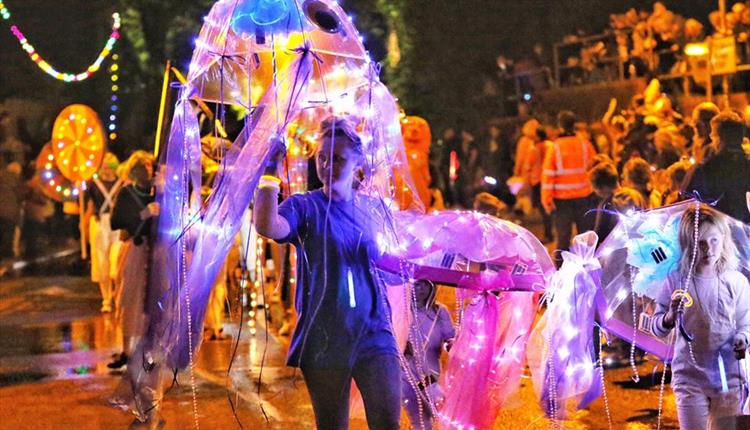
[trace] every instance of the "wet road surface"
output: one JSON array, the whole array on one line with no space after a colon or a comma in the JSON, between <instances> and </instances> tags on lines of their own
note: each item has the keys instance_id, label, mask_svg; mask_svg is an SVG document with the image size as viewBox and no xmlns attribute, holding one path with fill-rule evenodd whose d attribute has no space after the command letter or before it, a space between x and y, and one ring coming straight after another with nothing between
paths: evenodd
<instances>
[{"instance_id":1,"label":"wet road surface","mask_svg":"<svg viewBox=\"0 0 750 430\"><path fill-rule=\"evenodd\" d=\"M134 420L131 416L109 406L106 399L119 381L119 373L108 370L106 364L119 349L120 339L111 314L99 314L100 299L97 287L85 278L72 276L46 276L0 280L0 429L127 429ZM228 367L237 335L238 323L228 322L224 329L229 339L204 343L196 359L196 381L199 425L205 429L223 429L240 428L238 422L247 429L313 429L313 414L301 375L283 364L287 338L276 336L274 330L265 331L261 325L255 335L244 329L229 374ZM638 369L642 377L639 384L632 382L630 368L609 369L606 373L607 393L614 429L656 429L660 373L652 374L657 362L645 362ZM542 429L551 427L536 404L530 379L524 379L521 392L500 412L495 429ZM163 402L162 415L166 422L165 429L194 429L191 388L187 372L183 372ZM573 429L608 429L604 400L600 398L587 409L573 414L561 425ZM673 396L668 386L665 391L663 429L677 429ZM363 418L353 418L351 429L366 429Z\"/></svg>"}]
</instances>

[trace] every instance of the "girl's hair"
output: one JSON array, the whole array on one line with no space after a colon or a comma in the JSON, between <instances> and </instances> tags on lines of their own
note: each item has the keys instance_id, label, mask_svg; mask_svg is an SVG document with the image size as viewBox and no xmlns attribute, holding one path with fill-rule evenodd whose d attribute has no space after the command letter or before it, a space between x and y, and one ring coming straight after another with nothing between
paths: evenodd
<instances>
[{"instance_id":1,"label":"girl's hair","mask_svg":"<svg viewBox=\"0 0 750 430\"><path fill-rule=\"evenodd\" d=\"M643 158L632 158L625 163L622 175L627 185L640 190L649 190L652 178L651 166Z\"/></svg>"},{"instance_id":2,"label":"girl's hair","mask_svg":"<svg viewBox=\"0 0 750 430\"><path fill-rule=\"evenodd\" d=\"M715 226L723 237L723 248L717 264L717 272L722 273L728 270L735 270L739 267L738 252L733 240L726 216L709 206L704 204L700 204L698 219L698 223L699 229L708 224ZM690 269L694 243L694 226L696 207L692 204L682 215L679 225L678 239L682 253L679 262L679 269L683 276L687 274Z\"/></svg>"},{"instance_id":3,"label":"girl's hair","mask_svg":"<svg viewBox=\"0 0 750 430\"><path fill-rule=\"evenodd\" d=\"M350 119L339 117L329 117L322 121L320 128L320 140L322 144L327 139L331 139L337 137L343 137L350 142L350 147L363 161L364 157L364 149L361 137L358 135L355 123Z\"/></svg>"},{"instance_id":4,"label":"girl's hair","mask_svg":"<svg viewBox=\"0 0 750 430\"><path fill-rule=\"evenodd\" d=\"M623 213L629 210L642 210L647 208L647 203L641 193L637 190L627 187L621 187L614 192L612 198L612 204L617 211Z\"/></svg>"},{"instance_id":5,"label":"girl's hair","mask_svg":"<svg viewBox=\"0 0 750 430\"><path fill-rule=\"evenodd\" d=\"M130 174L131 170L137 165L152 164L152 166L155 161L155 157L150 153L146 151L142 150L135 150L126 161L118 166L118 175L123 178L127 179L131 179Z\"/></svg>"}]
</instances>

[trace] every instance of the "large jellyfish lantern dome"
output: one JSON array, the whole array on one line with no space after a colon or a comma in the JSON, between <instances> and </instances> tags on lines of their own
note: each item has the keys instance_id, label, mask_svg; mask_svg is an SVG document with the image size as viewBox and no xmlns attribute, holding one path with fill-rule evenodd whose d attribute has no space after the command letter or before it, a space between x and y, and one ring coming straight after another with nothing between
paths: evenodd
<instances>
[{"instance_id":1,"label":"large jellyfish lantern dome","mask_svg":"<svg viewBox=\"0 0 750 430\"><path fill-rule=\"evenodd\" d=\"M156 199L161 208L152 255L147 302L150 319L147 332L137 346L118 396L141 419L146 420L158 404L162 376L193 365L193 355L201 343L203 322L211 289L239 230L269 156L272 138L287 136L291 131L310 130L310 140L315 141L317 126L324 118L343 115L356 123L366 154L366 174L359 191L378 196L394 211L400 208L394 194L394 181L401 178L400 189L414 195L400 133L399 111L392 95L378 79L378 68L371 62L353 25L339 5L330 0L221 0L212 5L197 39L186 82L180 87L166 145L160 154ZM218 119L222 120L228 106L242 107L246 112L243 128L223 155L208 198L202 199L202 152L199 120L192 102L215 102ZM411 208L422 209L419 199L415 196Z\"/></svg>"},{"instance_id":2,"label":"large jellyfish lantern dome","mask_svg":"<svg viewBox=\"0 0 750 430\"><path fill-rule=\"evenodd\" d=\"M315 141L317 126L326 117L339 116L353 120L362 139L366 155L366 174L359 191L380 197L393 212L400 208L394 193L394 178L402 179L399 186L415 196L411 208L421 210L422 206L411 182L400 130L399 110L393 97L378 77L378 66L372 63L352 22L337 3L331 0L220 0L212 7L197 38L186 84L182 86L174 112L167 146L161 155L161 169L157 195L161 209L150 290L155 311L145 344L155 361L161 360L171 368L184 368L200 342L201 329L210 290L241 224L269 155L271 137L288 135L290 130L307 130ZM201 189L201 146L198 118L191 106L192 100L215 103L220 114L228 105L246 109L244 127L222 158L211 195L203 203L192 191Z\"/></svg>"}]
</instances>

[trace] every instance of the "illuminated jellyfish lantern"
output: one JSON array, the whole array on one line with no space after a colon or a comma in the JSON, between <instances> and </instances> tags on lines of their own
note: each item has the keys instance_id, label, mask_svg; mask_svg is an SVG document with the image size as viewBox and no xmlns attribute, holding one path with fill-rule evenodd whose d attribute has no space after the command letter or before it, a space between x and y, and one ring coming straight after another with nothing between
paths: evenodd
<instances>
[{"instance_id":1,"label":"illuminated jellyfish lantern","mask_svg":"<svg viewBox=\"0 0 750 430\"><path fill-rule=\"evenodd\" d=\"M143 343L157 361L163 359L173 369L187 366L190 354L200 343L201 327L211 286L236 235L268 158L273 136L295 136L294 126L303 131L296 137L314 141L321 121L331 116L352 118L357 126L366 155L366 175L360 187L361 192L380 197L393 209L397 209L392 193L395 171L405 178L405 186L412 189L401 134L398 108L392 95L380 81L354 26L338 4L334 0L260 1L219 0L210 10L197 39L186 81L175 107L168 142L161 154L161 169L156 198L161 208L154 259L149 302L157 303L150 333ZM244 128L225 153L212 192L201 207L195 206L189 190L200 189L201 149L198 120L189 103L189 98L245 109ZM192 211L202 213L193 223L186 214ZM191 318L189 325L185 310L189 301ZM412 207L420 210L421 202L416 198ZM183 249L192 257L184 260ZM184 246L173 246L185 240Z\"/></svg>"},{"instance_id":2,"label":"illuminated jellyfish lantern","mask_svg":"<svg viewBox=\"0 0 750 430\"><path fill-rule=\"evenodd\" d=\"M487 215L468 211L446 211L423 214L406 211L395 214L397 240L391 248L384 244L390 256L379 263L381 269L407 279L427 279L439 284L457 286L458 306L463 310L457 337L451 349L448 362L441 381L445 396L443 404L435 411L442 428L491 428L498 412L508 397L518 389L523 368L526 345L537 310L536 292L543 291L555 268L545 248L533 234L516 224ZM422 405L426 408L437 405ZM421 375L414 375L418 381Z\"/></svg>"},{"instance_id":3,"label":"illuminated jellyfish lantern","mask_svg":"<svg viewBox=\"0 0 750 430\"><path fill-rule=\"evenodd\" d=\"M293 125L304 131L304 137L313 141L320 121L331 115L354 117L362 136L369 165L367 187L384 195L392 195L394 170L407 172L404 188L413 189L404 152L399 123L399 111L391 94L379 80L375 69L351 20L334 0L256 0L234 1L224 0L216 3L204 20L204 25L199 35L187 79L193 97L212 102L242 107L250 112L246 118L255 133L241 138L255 141L255 145L273 133L279 133ZM417 198L410 207L422 209L422 202Z\"/></svg>"},{"instance_id":4,"label":"illuminated jellyfish lantern","mask_svg":"<svg viewBox=\"0 0 750 430\"><path fill-rule=\"evenodd\" d=\"M42 190L47 197L59 202L72 202L77 200L82 189L77 186L63 175L57 167L56 160L51 148L51 144L47 143L42 149L35 162L36 171Z\"/></svg>"},{"instance_id":5,"label":"illuminated jellyfish lantern","mask_svg":"<svg viewBox=\"0 0 750 430\"><path fill-rule=\"evenodd\" d=\"M352 90L369 82L370 61L353 25L335 2L328 0L293 1L289 0L247 0L239 3L225 0L216 3L207 17L197 40L188 80L200 92L199 97L204 100L237 105L247 108L255 107L266 92L299 55L299 50L308 49L315 55L313 75L305 85L308 103L320 105L351 105L353 100L345 97Z\"/></svg>"},{"instance_id":6,"label":"illuminated jellyfish lantern","mask_svg":"<svg viewBox=\"0 0 750 430\"><path fill-rule=\"evenodd\" d=\"M677 270L681 251L678 240L678 225L683 212L697 203L692 200L661 208L622 215L617 225L598 250L597 255L602 267L601 291L597 298L597 309L600 322L607 331L665 360L671 359L673 350L667 340L653 336L651 332L652 319L656 306L656 301L670 274ZM746 276L750 276L750 235L750 227L732 218L727 217L734 241L740 253L741 270ZM635 310L632 304L635 298Z\"/></svg>"},{"instance_id":7,"label":"illuminated jellyfish lantern","mask_svg":"<svg viewBox=\"0 0 750 430\"><path fill-rule=\"evenodd\" d=\"M383 260L379 267L393 273L405 272L412 279L427 279L437 283L473 290L523 291L540 292L545 289L548 277L554 272L554 267L545 248L533 234L516 224L492 216L470 211L437 211L427 214L406 211L396 214L397 244L387 252L392 255Z\"/></svg>"},{"instance_id":8,"label":"illuminated jellyfish lantern","mask_svg":"<svg viewBox=\"0 0 750 430\"><path fill-rule=\"evenodd\" d=\"M99 170L106 148L105 134L101 122L93 109L85 105L79 104L73 104L63 109L55 120L52 133L51 148L60 171L68 180L78 183L89 179Z\"/></svg>"}]
</instances>

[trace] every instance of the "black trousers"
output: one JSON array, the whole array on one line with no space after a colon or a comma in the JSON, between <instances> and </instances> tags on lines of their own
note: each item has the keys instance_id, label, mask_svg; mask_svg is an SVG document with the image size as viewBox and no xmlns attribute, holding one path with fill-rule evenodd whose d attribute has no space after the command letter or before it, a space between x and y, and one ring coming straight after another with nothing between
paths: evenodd
<instances>
[{"instance_id":1,"label":"black trousers","mask_svg":"<svg viewBox=\"0 0 750 430\"><path fill-rule=\"evenodd\" d=\"M554 199L556 210L551 214L556 233L558 251L568 250L571 242L573 226L575 225L578 234L593 229L594 216L586 213L592 208L594 200L591 195L586 197L573 199ZM555 256L555 262L558 267L562 264L562 258L560 252L557 252Z\"/></svg>"},{"instance_id":2,"label":"black trousers","mask_svg":"<svg viewBox=\"0 0 750 430\"><path fill-rule=\"evenodd\" d=\"M349 405L351 380L354 379L362 395L368 427L372 430L397 430L399 426L401 402L401 370L398 357L394 354L380 354L373 356L369 355L358 360L352 369L320 369L302 368L302 372L312 403L318 430L345 430L349 428Z\"/></svg>"},{"instance_id":3,"label":"black trousers","mask_svg":"<svg viewBox=\"0 0 750 430\"><path fill-rule=\"evenodd\" d=\"M7 258L11 258L14 256L13 249L13 244L16 225L16 222L0 218L0 260Z\"/></svg>"},{"instance_id":4,"label":"black trousers","mask_svg":"<svg viewBox=\"0 0 750 430\"><path fill-rule=\"evenodd\" d=\"M553 235L552 228L552 216L545 211L542 204L541 195L541 183L532 187L532 203L533 207L538 209L541 213L542 217L544 232L544 239L552 239Z\"/></svg>"}]
</instances>

